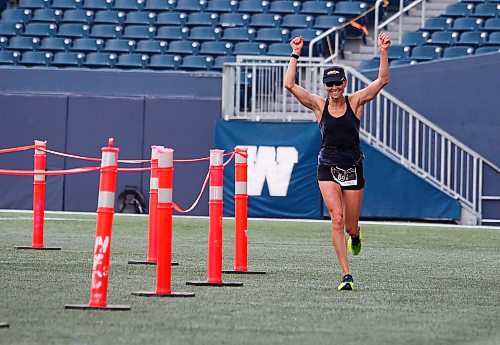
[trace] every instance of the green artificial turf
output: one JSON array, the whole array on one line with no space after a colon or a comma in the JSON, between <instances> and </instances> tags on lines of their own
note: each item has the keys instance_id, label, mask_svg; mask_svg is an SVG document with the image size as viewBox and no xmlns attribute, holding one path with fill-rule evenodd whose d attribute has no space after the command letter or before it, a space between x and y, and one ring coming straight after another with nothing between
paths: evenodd
<instances>
[{"instance_id":1,"label":"green artificial turf","mask_svg":"<svg viewBox=\"0 0 500 345\"><path fill-rule=\"evenodd\" d=\"M249 221L249 270L264 270L266 275L223 275L223 281L242 281L244 287L197 287L184 285L187 280L206 280L208 219L174 218L173 260L181 264L172 268L172 292L196 292L195 298L150 298L131 296L132 291L155 290L156 266L128 265L127 260L146 258L147 234L147 217L116 216L113 229L108 304L130 304L131 311L102 311L64 310L64 304L85 304L89 302L95 223L94 215L62 214L46 214L45 245L62 247L61 251L15 250L14 246L31 244L31 222L29 213L0 213L0 322L9 322L10 328L0 328L0 344L312 344L500 344L500 233L499 229L396 225L364 225L364 247L359 256L349 258L358 292L336 291L341 275L331 243L328 222L295 222ZM233 220L224 220L224 269L231 269L233 264Z\"/></svg>"}]
</instances>

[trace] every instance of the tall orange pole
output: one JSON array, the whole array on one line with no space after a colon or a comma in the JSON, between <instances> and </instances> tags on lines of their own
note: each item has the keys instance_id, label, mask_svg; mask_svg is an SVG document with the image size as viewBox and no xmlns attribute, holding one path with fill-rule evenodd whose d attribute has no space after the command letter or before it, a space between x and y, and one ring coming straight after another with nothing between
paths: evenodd
<instances>
[{"instance_id":1,"label":"tall orange pole","mask_svg":"<svg viewBox=\"0 0 500 345\"><path fill-rule=\"evenodd\" d=\"M114 140L110 138L107 147L102 148L102 154L97 213L96 236L94 248L94 252L90 298L88 305L66 305L65 309L100 309L123 310L129 310L130 306L118 305L107 305L107 295L111 246L111 240L114 211L114 198L115 200L118 155L119 149L114 147Z\"/></svg>"},{"instance_id":2,"label":"tall orange pole","mask_svg":"<svg viewBox=\"0 0 500 345\"><path fill-rule=\"evenodd\" d=\"M223 273L261 274L267 273L263 271L250 271L247 266L248 258L248 215L247 172L248 168L247 159L248 155L246 147L235 146L235 197L235 217L234 262L234 270L223 270Z\"/></svg>"},{"instance_id":3,"label":"tall orange pole","mask_svg":"<svg viewBox=\"0 0 500 345\"><path fill-rule=\"evenodd\" d=\"M157 242L157 273L156 290L153 292L132 292L133 295L148 297L152 296L167 297L194 297L195 293L175 292L171 292L171 269L172 247L172 215L173 203L172 199L173 191L173 149L162 149L158 149L158 194L157 217L157 227L158 231Z\"/></svg>"},{"instance_id":4,"label":"tall orange pole","mask_svg":"<svg viewBox=\"0 0 500 345\"><path fill-rule=\"evenodd\" d=\"M185 284L190 285L230 286L242 286L244 283L236 282L222 282L222 261L223 207L223 156L224 150L210 149L209 188L209 226L208 249L208 277L207 281L190 281Z\"/></svg>"},{"instance_id":5,"label":"tall orange pole","mask_svg":"<svg viewBox=\"0 0 500 345\"><path fill-rule=\"evenodd\" d=\"M46 141L35 140L34 143L35 148L34 159L34 172L35 170L33 186L33 213L32 246L16 246L17 249L28 249L51 250L59 250L62 248L54 247L44 247L44 218L45 204L46 182L46 178L44 174L36 174L36 172L46 172Z\"/></svg>"}]
</instances>

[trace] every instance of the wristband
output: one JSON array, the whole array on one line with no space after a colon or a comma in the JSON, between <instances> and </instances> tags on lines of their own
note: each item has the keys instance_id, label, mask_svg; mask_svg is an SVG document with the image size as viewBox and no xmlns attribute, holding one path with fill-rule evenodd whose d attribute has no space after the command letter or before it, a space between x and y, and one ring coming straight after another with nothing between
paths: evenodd
<instances>
[{"instance_id":1,"label":"wristband","mask_svg":"<svg viewBox=\"0 0 500 345\"><path fill-rule=\"evenodd\" d=\"M298 60L299 59L299 55L297 54L292 53L292 54L289 56Z\"/></svg>"}]
</instances>

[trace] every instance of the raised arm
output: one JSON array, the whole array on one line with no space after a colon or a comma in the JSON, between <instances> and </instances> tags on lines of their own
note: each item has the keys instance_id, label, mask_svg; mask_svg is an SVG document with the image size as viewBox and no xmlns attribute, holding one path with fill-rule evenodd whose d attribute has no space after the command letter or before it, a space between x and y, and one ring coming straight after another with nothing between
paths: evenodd
<instances>
[{"instance_id":1,"label":"raised arm","mask_svg":"<svg viewBox=\"0 0 500 345\"><path fill-rule=\"evenodd\" d=\"M371 83L363 89L359 90L352 95L356 100L358 105L361 106L375 98L382 88L389 83L389 69L388 50L391 44L391 42L389 38L384 32L380 32L378 39L378 43L380 55L380 62L379 69L378 78Z\"/></svg>"},{"instance_id":2,"label":"raised arm","mask_svg":"<svg viewBox=\"0 0 500 345\"><path fill-rule=\"evenodd\" d=\"M319 102L321 101L321 97L316 95L312 94L305 89L299 85L295 84L296 74L296 70L299 56L304 42L302 36L294 38L290 43L292 49L292 53L285 76L284 81L284 87L293 94L298 101L303 105L308 108L312 110L315 114L316 119L319 121L321 117L321 110Z\"/></svg>"}]
</instances>

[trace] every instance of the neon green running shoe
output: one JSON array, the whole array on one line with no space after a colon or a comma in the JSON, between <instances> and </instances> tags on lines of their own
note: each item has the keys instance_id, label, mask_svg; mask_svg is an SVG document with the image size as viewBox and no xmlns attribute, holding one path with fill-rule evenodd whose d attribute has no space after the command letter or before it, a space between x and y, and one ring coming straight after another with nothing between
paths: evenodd
<instances>
[{"instance_id":1,"label":"neon green running shoe","mask_svg":"<svg viewBox=\"0 0 500 345\"><path fill-rule=\"evenodd\" d=\"M358 255L360 252L362 247L363 237L361 230L361 228L358 234L358 237L356 238L349 237L347 244L348 249L351 254L354 255Z\"/></svg>"},{"instance_id":2,"label":"neon green running shoe","mask_svg":"<svg viewBox=\"0 0 500 345\"><path fill-rule=\"evenodd\" d=\"M348 274L344 276L341 282L338 287L338 289L339 291L344 290L355 290L355 286L354 284L352 275Z\"/></svg>"}]
</instances>

